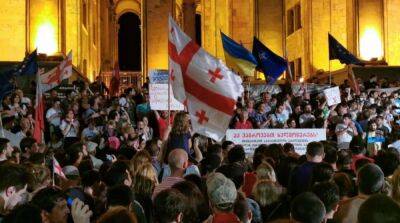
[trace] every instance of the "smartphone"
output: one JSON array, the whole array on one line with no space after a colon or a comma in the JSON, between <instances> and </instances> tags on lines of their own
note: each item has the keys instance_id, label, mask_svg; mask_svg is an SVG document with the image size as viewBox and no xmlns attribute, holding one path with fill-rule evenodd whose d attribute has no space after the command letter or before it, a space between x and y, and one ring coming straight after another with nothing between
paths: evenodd
<instances>
[{"instance_id":1,"label":"smartphone","mask_svg":"<svg viewBox=\"0 0 400 223\"><path fill-rule=\"evenodd\" d=\"M68 207L71 207L74 199L71 197L67 197L67 203Z\"/></svg>"}]
</instances>

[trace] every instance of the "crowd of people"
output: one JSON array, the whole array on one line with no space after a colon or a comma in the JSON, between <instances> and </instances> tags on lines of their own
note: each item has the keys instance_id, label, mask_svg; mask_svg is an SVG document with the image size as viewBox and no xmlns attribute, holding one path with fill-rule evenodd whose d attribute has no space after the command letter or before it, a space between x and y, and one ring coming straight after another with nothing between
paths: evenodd
<instances>
[{"instance_id":1,"label":"crowd of people","mask_svg":"<svg viewBox=\"0 0 400 223\"><path fill-rule=\"evenodd\" d=\"M150 108L147 83L141 89L129 88L117 95L110 96L106 87L99 78L93 83L62 94L53 89L46 98L46 122L43 140L39 142L33 138L34 125L34 98L27 97L22 89L17 89L11 94L3 98L1 111L3 136L0 140L0 222L31 223L87 223L91 222L108 223L134 223L138 222L159 223L185 222L228 223L294 222L311 223L334 222L385 223L400 222L400 100L398 91L390 92L384 89L398 86L372 76L367 82L359 82L361 93L357 96L347 81L341 85L341 104L328 107L324 95L319 92L309 92L304 86L297 92L292 91L290 85L282 85L280 93L263 92L256 96L248 89L238 101L230 126L234 129L271 128L325 128L327 136L327 141L308 143L306 154L300 155L291 143L264 145L254 148L254 153L246 154L243 146L226 140L219 142L192 132L190 116L183 111L177 112L155 111Z\"/></svg>"}]
</instances>

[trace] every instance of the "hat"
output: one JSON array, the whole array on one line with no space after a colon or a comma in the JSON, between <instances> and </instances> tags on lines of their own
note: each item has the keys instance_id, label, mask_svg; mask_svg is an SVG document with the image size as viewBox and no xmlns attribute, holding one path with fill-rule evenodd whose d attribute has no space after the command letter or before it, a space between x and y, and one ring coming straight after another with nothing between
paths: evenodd
<instances>
[{"instance_id":1,"label":"hat","mask_svg":"<svg viewBox=\"0 0 400 223\"><path fill-rule=\"evenodd\" d=\"M116 150L118 150L120 146L120 141L117 137L113 136L114 137L109 137L108 139L108 143L110 148Z\"/></svg>"},{"instance_id":2,"label":"hat","mask_svg":"<svg viewBox=\"0 0 400 223\"><path fill-rule=\"evenodd\" d=\"M95 152L98 145L99 144L89 141L86 143L87 151L90 152Z\"/></svg>"},{"instance_id":3,"label":"hat","mask_svg":"<svg viewBox=\"0 0 400 223\"><path fill-rule=\"evenodd\" d=\"M226 178L223 174L219 173L212 173L208 178L206 182L207 186L207 191L210 201L219 209L223 210L228 209L232 206L235 201L237 197L237 191L235 187L235 185L230 179Z\"/></svg>"},{"instance_id":4,"label":"hat","mask_svg":"<svg viewBox=\"0 0 400 223\"><path fill-rule=\"evenodd\" d=\"M79 172L78 168L72 165L70 165L63 167L63 169L62 170L67 177L79 177Z\"/></svg>"}]
</instances>

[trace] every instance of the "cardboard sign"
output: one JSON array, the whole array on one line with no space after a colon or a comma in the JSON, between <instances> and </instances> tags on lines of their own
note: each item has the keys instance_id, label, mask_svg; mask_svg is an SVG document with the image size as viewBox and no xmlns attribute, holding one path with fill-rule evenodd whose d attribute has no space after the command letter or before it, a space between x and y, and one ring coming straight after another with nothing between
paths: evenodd
<instances>
[{"instance_id":1,"label":"cardboard sign","mask_svg":"<svg viewBox=\"0 0 400 223\"><path fill-rule=\"evenodd\" d=\"M307 145L310 142L326 140L326 129L228 129L225 139L241 145L245 148L245 151L248 156L252 156L255 149L259 146L263 144L269 145L270 144L279 144L292 143L294 146L297 153L301 155L305 154Z\"/></svg>"},{"instance_id":2,"label":"cardboard sign","mask_svg":"<svg viewBox=\"0 0 400 223\"><path fill-rule=\"evenodd\" d=\"M168 110L168 80L169 76L167 70L152 70L149 74L150 79L149 90L150 106L152 110ZM170 87L170 110L184 110L184 105L175 99L173 94L172 87Z\"/></svg>"},{"instance_id":3,"label":"cardboard sign","mask_svg":"<svg viewBox=\"0 0 400 223\"><path fill-rule=\"evenodd\" d=\"M338 85L337 87L329 88L324 90L324 93L327 101L327 105L330 106L335 105L341 103L340 91Z\"/></svg>"}]
</instances>

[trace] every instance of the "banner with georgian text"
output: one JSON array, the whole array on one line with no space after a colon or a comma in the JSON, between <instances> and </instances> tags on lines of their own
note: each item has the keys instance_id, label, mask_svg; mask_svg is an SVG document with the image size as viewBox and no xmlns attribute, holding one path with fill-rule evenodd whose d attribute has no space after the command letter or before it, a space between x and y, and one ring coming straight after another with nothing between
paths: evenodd
<instances>
[{"instance_id":1,"label":"banner with georgian text","mask_svg":"<svg viewBox=\"0 0 400 223\"><path fill-rule=\"evenodd\" d=\"M296 152L302 155L306 153L306 147L309 142L326 140L326 129L229 129L226 134L226 140L228 140L241 145L245 148L245 151L248 156L252 156L252 155L257 147L262 144L280 144L291 143L294 145Z\"/></svg>"}]
</instances>

